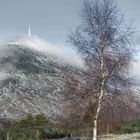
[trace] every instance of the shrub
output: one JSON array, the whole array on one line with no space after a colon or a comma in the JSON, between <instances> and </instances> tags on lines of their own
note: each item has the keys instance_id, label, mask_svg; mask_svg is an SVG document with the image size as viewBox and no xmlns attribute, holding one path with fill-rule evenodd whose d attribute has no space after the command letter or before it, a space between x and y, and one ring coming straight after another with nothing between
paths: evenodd
<instances>
[{"instance_id":1,"label":"shrub","mask_svg":"<svg viewBox=\"0 0 140 140\"><path fill-rule=\"evenodd\" d=\"M127 134L138 132L140 132L140 119L135 119L137 120L133 120L125 122L122 126L122 127L114 131L116 133L122 133L120 134L124 133L123 134L129 133Z\"/></svg>"}]
</instances>

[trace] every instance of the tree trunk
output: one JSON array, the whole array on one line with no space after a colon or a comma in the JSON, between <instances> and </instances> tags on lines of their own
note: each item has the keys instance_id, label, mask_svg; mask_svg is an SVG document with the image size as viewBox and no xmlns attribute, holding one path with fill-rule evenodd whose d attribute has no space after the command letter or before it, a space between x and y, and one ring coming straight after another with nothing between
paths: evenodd
<instances>
[{"instance_id":1,"label":"tree trunk","mask_svg":"<svg viewBox=\"0 0 140 140\"><path fill-rule=\"evenodd\" d=\"M94 120L93 135L93 140L97 140L97 120Z\"/></svg>"},{"instance_id":2,"label":"tree trunk","mask_svg":"<svg viewBox=\"0 0 140 140\"><path fill-rule=\"evenodd\" d=\"M97 109L95 115L94 120L93 124L94 122L93 131L93 140L97 140L97 125L98 119L102 104L104 92L105 80L104 65L104 58L103 54L104 48L104 43L102 35L101 36L100 41L101 39L100 44L100 83L101 81L99 96L98 95Z\"/></svg>"},{"instance_id":3,"label":"tree trunk","mask_svg":"<svg viewBox=\"0 0 140 140\"><path fill-rule=\"evenodd\" d=\"M9 136L9 132L7 132L6 136L6 140L10 140Z\"/></svg>"},{"instance_id":4,"label":"tree trunk","mask_svg":"<svg viewBox=\"0 0 140 140\"><path fill-rule=\"evenodd\" d=\"M93 130L93 140L97 140L97 125L99 114L101 109L101 105L103 96L103 90L101 90L98 102L96 114L94 120L93 125L94 123Z\"/></svg>"},{"instance_id":5,"label":"tree trunk","mask_svg":"<svg viewBox=\"0 0 140 140\"><path fill-rule=\"evenodd\" d=\"M110 126L111 125L107 124L107 136L110 132Z\"/></svg>"},{"instance_id":6,"label":"tree trunk","mask_svg":"<svg viewBox=\"0 0 140 140\"><path fill-rule=\"evenodd\" d=\"M39 129L37 129L36 132L36 140L39 140Z\"/></svg>"}]
</instances>

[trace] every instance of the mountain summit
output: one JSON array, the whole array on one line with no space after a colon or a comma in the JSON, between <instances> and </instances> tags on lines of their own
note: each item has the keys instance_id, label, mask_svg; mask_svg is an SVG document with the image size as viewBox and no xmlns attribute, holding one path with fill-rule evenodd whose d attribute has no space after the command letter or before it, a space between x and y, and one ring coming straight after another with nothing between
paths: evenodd
<instances>
[{"instance_id":1,"label":"mountain summit","mask_svg":"<svg viewBox=\"0 0 140 140\"><path fill-rule=\"evenodd\" d=\"M0 45L0 77L0 113L1 111L0 118L15 118L24 116L28 113L32 113L34 114L39 113L43 113L50 116L53 114L57 113L57 101L59 97L58 93L63 85L63 78L65 72L75 71L79 71L84 68L84 65L81 58L77 55L71 51L67 51L67 50L50 44L38 38L30 36L24 36L17 39L13 41L9 41L5 43Z\"/></svg>"}]
</instances>

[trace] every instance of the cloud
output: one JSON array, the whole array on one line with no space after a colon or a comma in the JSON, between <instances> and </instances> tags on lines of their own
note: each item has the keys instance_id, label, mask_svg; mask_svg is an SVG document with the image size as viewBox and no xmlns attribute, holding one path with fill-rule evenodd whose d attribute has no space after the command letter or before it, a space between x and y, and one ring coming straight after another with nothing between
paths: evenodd
<instances>
[{"instance_id":1,"label":"cloud","mask_svg":"<svg viewBox=\"0 0 140 140\"><path fill-rule=\"evenodd\" d=\"M135 45L140 47L140 32L138 32L134 34L134 39L133 37Z\"/></svg>"},{"instance_id":2,"label":"cloud","mask_svg":"<svg viewBox=\"0 0 140 140\"><path fill-rule=\"evenodd\" d=\"M137 62L133 62L132 73L132 75L140 79L140 60L135 61Z\"/></svg>"},{"instance_id":3,"label":"cloud","mask_svg":"<svg viewBox=\"0 0 140 140\"><path fill-rule=\"evenodd\" d=\"M73 65L83 68L84 68L84 64L80 56L81 55L78 55L76 51L71 48L65 47L67 48L57 46L53 44L47 42L39 38L33 37L34 36L28 37L29 36L25 36L23 37L22 37L13 41L8 42L8 44L12 44L23 45L29 47L30 49L39 51L43 53L52 55L57 56L60 61Z\"/></svg>"},{"instance_id":4,"label":"cloud","mask_svg":"<svg viewBox=\"0 0 140 140\"><path fill-rule=\"evenodd\" d=\"M10 77L10 74L3 71L1 71L0 74L0 79L1 81L6 79Z\"/></svg>"}]
</instances>

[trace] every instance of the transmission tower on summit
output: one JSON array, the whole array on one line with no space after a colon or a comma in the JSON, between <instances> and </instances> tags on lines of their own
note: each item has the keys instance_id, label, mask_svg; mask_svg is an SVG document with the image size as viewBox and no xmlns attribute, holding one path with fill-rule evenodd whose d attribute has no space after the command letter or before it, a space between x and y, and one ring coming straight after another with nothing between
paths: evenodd
<instances>
[{"instance_id":1,"label":"transmission tower on summit","mask_svg":"<svg viewBox=\"0 0 140 140\"><path fill-rule=\"evenodd\" d=\"M30 29L30 25L29 23L28 31L28 35L30 38L31 34Z\"/></svg>"}]
</instances>

